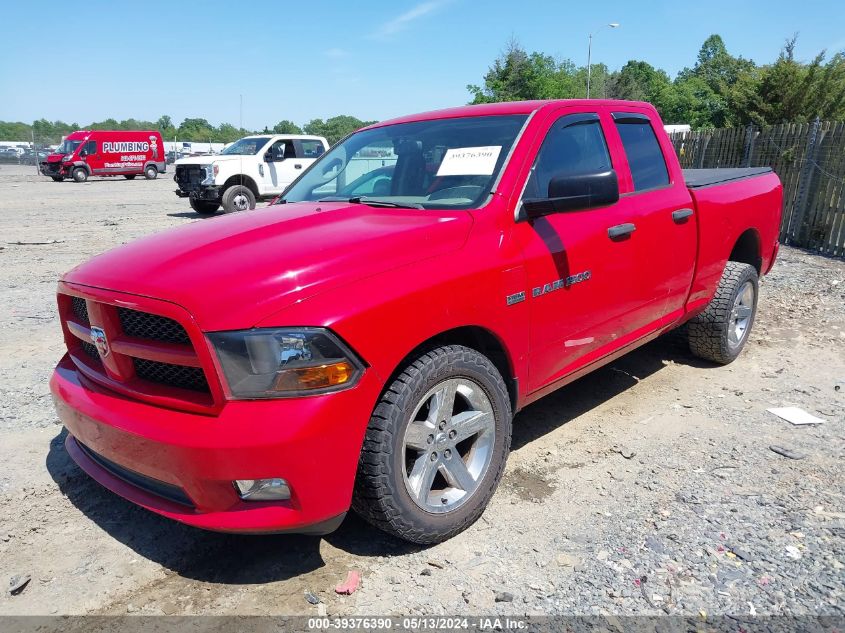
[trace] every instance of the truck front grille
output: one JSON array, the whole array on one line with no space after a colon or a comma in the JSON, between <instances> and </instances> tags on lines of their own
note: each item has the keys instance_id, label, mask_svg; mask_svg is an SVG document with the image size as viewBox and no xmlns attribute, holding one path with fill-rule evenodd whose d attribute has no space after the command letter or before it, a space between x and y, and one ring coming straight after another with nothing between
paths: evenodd
<instances>
[{"instance_id":1,"label":"truck front grille","mask_svg":"<svg viewBox=\"0 0 845 633\"><path fill-rule=\"evenodd\" d=\"M186 345L190 345L190 339L183 326L174 320L166 317L126 308L118 308L119 319L124 332L133 337Z\"/></svg>"},{"instance_id":2,"label":"truck front grille","mask_svg":"<svg viewBox=\"0 0 845 633\"><path fill-rule=\"evenodd\" d=\"M207 393L210 390L202 368L170 364L137 358L132 358L137 375L141 378L151 382Z\"/></svg>"},{"instance_id":3,"label":"truck front grille","mask_svg":"<svg viewBox=\"0 0 845 633\"><path fill-rule=\"evenodd\" d=\"M199 186L202 181L206 178L205 168L197 165L178 165L175 170L175 176L177 184L182 188L195 188Z\"/></svg>"},{"instance_id":4,"label":"truck front grille","mask_svg":"<svg viewBox=\"0 0 845 633\"><path fill-rule=\"evenodd\" d=\"M87 377L126 395L170 406L192 410L211 409L222 395L218 385L216 393L210 385L206 370L214 372L213 364L206 350L203 360L194 345L188 329L197 327L188 320L181 322L171 317L62 293L59 297L59 305L69 352L74 362ZM102 328L106 336L106 345L95 345L91 335L92 327Z\"/></svg>"},{"instance_id":5,"label":"truck front grille","mask_svg":"<svg viewBox=\"0 0 845 633\"><path fill-rule=\"evenodd\" d=\"M60 171L61 166L61 162L45 162L47 161L41 163L42 174L43 172L47 175L58 175Z\"/></svg>"},{"instance_id":6,"label":"truck front grille","mask_svg":"<svg viewBox=\"0 0 845 633\"><path fill-rule=\"evenodd\" d=\"M101 360L98 352L96 346L90 343L85 341L81 341L81 347L84 352L98 364L101 364Z\"/></svg>"},{"instance_id":7,"label":"truck front grille","mask_svg":"<svg viewBox=\"0 0 845 633\"><path fill-rule=\"evenodd\" d=\"M72 297L71 300L72 309L74 314L82 324L88 324L90 323L86 301L80 297Z\"/></svg>"}]
</instances>

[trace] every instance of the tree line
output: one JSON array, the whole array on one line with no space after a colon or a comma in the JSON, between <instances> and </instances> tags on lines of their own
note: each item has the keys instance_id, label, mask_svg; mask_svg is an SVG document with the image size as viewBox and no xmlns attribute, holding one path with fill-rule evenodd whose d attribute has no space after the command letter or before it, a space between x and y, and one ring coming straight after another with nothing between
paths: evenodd
<instances>
[{"instance_id":1,"label":"tree line","mask_svg":"<svg viewBox=\"0 0 845 633\"><path fill-rule=\"evenodd\" d=\"M271 128L265 127L261 130L249 130L226 123L215 126L203 118L186 118L177 127L169 116L163 115L156 121L139 120L132 118L119 121L112 118L83 125L40 119L31 123L0 121L0 140L19 141L30 141L34 135L37 144L42 145L59 143L63 136L80 129L91 130L103 129L112 130L159 130L165 141L182 141L228 143L250 134L260 133L269 134L310 134L326 137L331 145L350 133L374 122L361 120L345 114L325 119L314 119L301 127L288 120L282 120Z\"/></svg>"},{"instance_id":2,"label":"tree line","mask_svg":"<svg viewBox=\"0 0 845 633\"><path fill-rule=\"evenodd\" d=\"M825 50L806 63L795 58L796 37L787 40L774 63L759 65L749 59L730 54L720 35L711 35L703 43L694 65L683 69L673 81L665 71L640 60L629 60L619 71L609 72L604 64L591 65L591 97L647 101L654 104L666 124L690 124L694 129L731 127L755 124L760 126L788 122L805 122L818 117L828 120L845 120L845 55L839 51L828 59ZM467 85L473 104L530 99L581 98L586 96L587 68L578 66L568 59L559 60L539 52L527 52L517 41L511 41L485 74L482 85Z\"/></svg>"},{"instance_id":3,"label":"tree line","mask_svg":"<svg viewBox=\"0 0 845 633\"><path fill-rule=\"evenodd\" d=\"M619 70L612 72L603 64L591 65L591 97L648 101L655 105L666 124L691 124L694 129L742 126L752 123L759 126L787 122L806 122L817 117L828 120L845 120L845 55L840 51L828 58L824 50L807 63L795 58L796 37L787 40L776 61L758 66L753 60L730 54L720 35L711 35L703 43L693 66L685 68L673 79L664 71L642 60L630 60ZM154 121L109 119L84 125L41 119L30 123L0 121L0 140L30 140L34 134L37 144L57 144L62 137L77 129L158 129L166 141L231 142L251 133L303 133L325 136L332 145L351 132L373 122L346 115L311 120L301 127L290 120L283 120L262 130L247 130L225 122L216 126L203 118L186 118L177 126L167 114ZM528 52L516 41L511 41L489 68L480 85L467 85L472 104L531 99L582 98L586 96L587 69L567 59L558 59L540 52Z\"/></svg>"}]
</instances>

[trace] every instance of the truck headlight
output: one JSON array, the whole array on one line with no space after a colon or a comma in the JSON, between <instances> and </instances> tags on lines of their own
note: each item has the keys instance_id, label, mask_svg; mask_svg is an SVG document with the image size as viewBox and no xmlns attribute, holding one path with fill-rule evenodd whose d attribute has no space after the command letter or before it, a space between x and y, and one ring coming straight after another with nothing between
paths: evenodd
<instances>
[{"instance_id":1,"label":"truck headlight","mask_svg":"<svg viewBox=\"0 0 845 633\"><path fill-rule=\"evenodd\" d=\"M211 333L207 335L216 352L231 395L235 398L249 399L290 397L326 393L351 387L357 382L365 367L351 350L331 332L322 328L301 327L297 328L269 328Z\"/></svg>"},{"instance_id":2,"label":"truck headlight","mask_svg":"<svg viewBox=\"0 0 845 633\"><path fill-rule=\"evenodd\" d=\"M206 185L213 185L215 178L219 172L219 167L217 163L213 163L204 167L205 177L203 181L199 184Z\"/></svg>"},{"instance_id":3,"label":"truck headlight","mask_svg":"<svg viewBox=\"0 0 845 633\"><path fill-rule=\"evenodd\" d=\"M72 154L67 154L62 157L62 162L67 162L71 160L72 158Z\"/></svg>"}]
</instances>

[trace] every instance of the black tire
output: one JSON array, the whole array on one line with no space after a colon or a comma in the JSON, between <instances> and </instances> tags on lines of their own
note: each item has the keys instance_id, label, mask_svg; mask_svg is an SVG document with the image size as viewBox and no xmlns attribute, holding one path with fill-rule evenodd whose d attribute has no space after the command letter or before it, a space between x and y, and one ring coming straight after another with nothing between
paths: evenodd
<instances>
[{"instance_id":1,"label":"black tire","mask_svg":"<svg viewBox=\"0 0 845 633\"><path fill-rule=\"evenodd\" d=\"M510 448L512 415L510 399L502 376L490 360L474 349L456 345L438 347L421 355L407 366L384 392L371 417L360 456L352 503L353 509L368 522L382 530L405 540L420 544L431 544L443 541L466 529L481 516L500 481ZM427 394L446 379L469 380L481 389L491 407L493 418L490 458L485 469L477 474L474 490L452 510L436 513L427 511L413 499L406 484L409 465L405 451L405 434L414 413L424 401ZM439 450L428 436L433 450ZM462 459L456 443L455 454ZM440 455L448 458L448 450ZM435 428L432 433L444 434Z\"/></svg>"},{"instance_id":2,"label":"black tire","mask_svg":"<svg viewBox=\"0 0 845 633\"><path fill-rule=\"evenodd\" d=\"M728 364L737 358L747 342L755 319L758 297L758 277L756 269L750 265L729 260L725 268L714 296L704 311L689 321L687 329L690 350L695 356L720 364ZM737 327L745 320L741 335L737 335ZM749 289L753 296L749 299L742 300L741 293L746 297Z\"/></svg>"},{"instance_id":3,"label":"black tire","mask_svg":"<svg viewBox=\"0 0 845 633\"><path fill-rule=\"evenodd\" d=\"M88 177L88 173L86 169L82 167L78 167L72 170L71 176L76 183L81 183L86 181Z\"/></svg>"},{"instance_id":4,"label":"black tire","mask_svg":"<svg viewBox=\"0 0 845 633\"><path fill-rule=\"evenodd\" d=\"M124 178L128 180L134 180L136 176L137 175L133 174L131 175L124 175Z\"/></svg>"},{"instance_id":5,"label":"black tire","mask_svg":"<svg viewBox=\"0 0 845 633\"><path fill-rule=\"evenodd\" d=\"M144 175L147 180L153 180L157 178L158 172L157 168L153 165L148 165L144 171Z\"/></svg>"},{"instance_id":6,"label":"black tire","mask_svg":"<svg viewBox=\"0 0 845 633\"><path fill-rule=\"evenodd\" d=\"M193 198L189 198L189 202L192 209L197 213L203 215L211 215L217 212L220 206L218 202L200 200Z\"/></svg>"},{"instance_id":7,"label":"black tire","mask_svg":"<svg viewBox=\"0 0 845 633\"><path fill-rule=\"evenodd\" d=\"M229 213L254 209L256 205L256 199L254 194L248 187L241 185L234 185L226 189L222 197L222 205L225 213Z\"/></svg>"},{"instance_id":8,"label":"black tire","mask_svg":"<svg viewBox=\"0 0 845 633\"><path fill-rule=\"evenodd\" d=\"M51 176L52 180L56 182L62 182L64 178L61 176Z\"/></svg>"}]
</instances>

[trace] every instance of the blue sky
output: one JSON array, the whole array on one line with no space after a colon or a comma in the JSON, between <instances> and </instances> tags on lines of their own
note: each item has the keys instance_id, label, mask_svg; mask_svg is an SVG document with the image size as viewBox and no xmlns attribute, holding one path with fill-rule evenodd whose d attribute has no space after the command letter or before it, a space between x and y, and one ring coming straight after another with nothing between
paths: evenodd
<instances>
[{"instance_id":1,"label":"blue sky","mask_svg":"<svg viewBox=\"0 0 845 633\"><path fill-rule=\"evenodd\" d=\"M845 48L845 3L834 0L814 1L750 0L603 2L446 0L281 2L241 0L237 3L211 0L127 2L88 0L55 11L42 2L8 0L3 4L4 42L0 65L0 120L58 119L83 124L110 117L154 120L167 113L177 122L186 117L203 117L214 123L239 123L239 94L244 95L243 125L255 129L286 119L301 123L342 113L375 120L467 102L467 83L481 83L484 72L513 35L526 48L586 63L587 33L595 32L593 59L617 70L629 59L642 59L673 74L693 63L702 41L712 33L721 33L730 51L762 63L774 60L785 39L798 31L797 56L808 60L824 47L831 52ZM608 22L620 22L619 29L600 28Z\"/></svg>"}]
</instances>

